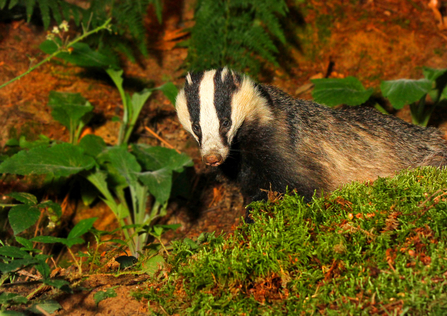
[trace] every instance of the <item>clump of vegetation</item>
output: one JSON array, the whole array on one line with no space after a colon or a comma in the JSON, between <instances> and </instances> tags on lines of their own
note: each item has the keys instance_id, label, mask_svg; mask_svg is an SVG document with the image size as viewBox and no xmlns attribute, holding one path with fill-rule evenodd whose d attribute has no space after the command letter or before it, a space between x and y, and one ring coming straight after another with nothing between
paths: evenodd
<instances>
[{"instance_id":1,"label":"clump of vegetation","mask_svg":"<svg viewBox=\"0 0 447 316\"><path fill-rule=\"evenodd\" d=\"M0 85L0 89L27 75L40 66L49 61L54 57L58 57L83 67L97 67L102 68L109 67L119 67L115 60L92 50L87 44L81 42L93 34L105 30L111 30L111 20L110 19L92 30L84 29L83 34L71 40L67 33L69 26L67 22L63 21L59 26L55 26L52 32L47 34L47 39L40 47L48 56L36 64L31 67L24 73Z\"/></svg>"},{"instance_id":2,"label":"clump of vegetation","mask_svg":"<svg viewBox=\"0 0 447 316\"><path fill-rule=\"evenodd\" d=\"M426 167L412 171L404 171L393 178L380 178L373 183L352 183L326 197L316 198L309 204L304 203L302 197L295 195L285 195L282 201L258 202L252 204L255 224L241 226L230 236L202 235L197 241L187 240L175 242L172 255L168 257L167 274L160 273L147 290L135 295L147 297L154 312L183 315L200 314L251 315L306 314L323 314L352 315L384 313L384 314L441 315L447 312L446 278L447 264L447 234L445 228L447 224L447 171Z\"/></svg>"},{"instance_id":3,"label":"clump of vegetation","mask_svg":"<svg viewBox=\"0 0 447 316\"><path fill-rule=\"evenodd\" d=\"M68 281L60 278L56 278L48 262L51 256L43 254L41 250L35 248L35 242L48 243L60 243L66 246L74 261L82 274L81 264L75 257L71 249L73 245L85 243L81 237L90 230L97 218L91 218L82 220L74 226L66 238L62 238L50 236L39 236L29 239L18 235L30 228L45 214L49 220L48 228L54 228L62 213L60 205L50 200L39 203L36 197L28 193L12 193L7 196L21 202L16 204L0 204L0 207L11 207L8 215L8 219L15 236L15 240L19 247L6 244L1 241L0 254L0 286L6 283L13 283L23 274L30 276L40 285L26 297L9 292L0 293L0 315L25 315L21 313L4 311L14 305L25 305L30 303L31 298L44 288L49 286L67 292L72 292ZM60 304L52 300L38 300L28 309L36 313L44 312L51 313L61 308ZM37 275L25 272L30 269L38 271Z\"/></svg>"},{"instance_id":4,"label":"clump of vegetation","mask_svg":"<svg viewBox=\"0 0 447 316\"><path fill-rule=\"evenodd\" d=\"M142 107L152 92L148 90L129 96L122 88L121 71L108 70L127 100L120 131L120 143L116 146L107 146L102 138L94 135L87 135L77 142L78 136L93 107L79 94L51 92L49 103L53 108L52 117L67 127L70 134L70 143L48 141L28 150L23 149L0 164L0 172L21 175L44 174L59 178L78 174L94 185L96 191L85 192L91 202L98 196L109 206L116 216L132 254L138 257L149 236L152 221L157 217L164 215L175 175L182 172L185 166L189 166L193 163L189 157L172 149L134 144L130 153L127 147L127 141ZM130 202L125 198L128 190L131 197ZM146 212L148 206L150 211Z\"/></svg>"},{"instance_id":5,"label":"clump of vegetation","mask_svg":"<svg viewBox=\"0 0 447 316\"><path fill-rule=\"evenodd\" d=\"M144 90L131 95L124 90L122 77L123 71L108 57L91 49L87 44L78 43L79 39L69 42L63 37L64 30L58 30L56 37L53 33L40 47L50 57L57 57L80 66L103 68L113 81L120 93L123 104L123 112L116 146L108 146L100 136L88 135L80 139L81 132L92 117L93 106L78 93L65 93L51 91L48 104L52 109L52 117L66 127L69 134L69 142L58 142L42 137L35 147L26 142L18 140L9 142L10 146L14 145L18 147L25 145L0 164L0 173L5 173L22 175L43 174L58 178L80 175L94 186L95 190L83 193L83 199L86 204L92 203L97 197L101 198L110 208L116 216L132 255L138 258L150 235L159 238L164 228L155 229L152 225L155 218L165 215L167 203L170 196L174 178L183 171L184 167L193 165L189 156L178 153L173 149L134 144L130 151L127 147L130 137L142 109L154 90L161 90L173 103L178 90L171 82L159 87ZM3 85L12 83L20 76ZM130 201L125 196L130 193Z\"/></svg>"},{"instance_id":6,"label":"clump of vegetation","mask_svg":"<svg viewBox=\"0 0 447 316\"><path fill-rule=\"evenodd\" d=\"M278 41L284 44L286 40L280 21L288 12L286 1L282 0L252 0L248 1L242 0L225 1L205 0L199 0L196 5L194 18L195 24L191 29L191 37L182 44L189 48L185 66L191 70L203 70L227 66L239 71L247 71L253 74L259 73L261 65L261 59L277 65L277 46L274 41Z\"/></svg>"},{"instance_id":7,"label":"clump of vegetation","mask_svg":"<svg viewBox=\"0 0 447 316\"><path fill-rule=\"evenodd\" d=\"M90 37L89 41L91 45L98 48L102 51L107 51L109 55L111 51L117 50L125 53L129 58L134 59L134 54L132 46L137 46L139 52L146 56L148 55L146 35L146 30L143 22L149 5L154 5L158 20L161 21L162 13L162 0L141 0L137 1L129 0L106 0L88 1L88 8L64 0L0 0L0 9L6 9L11 10L18 7L23 7L25 12L28 23L36 12L40 13L39 17L42 21L45 29L48 29L52 20L59 24L64 20L68 21L73 20L77 26L91 27L96 28L103 24L109 19L113 19L112 32L109 34L103 33L98 36Z\"/></svg>"}]
</instances>

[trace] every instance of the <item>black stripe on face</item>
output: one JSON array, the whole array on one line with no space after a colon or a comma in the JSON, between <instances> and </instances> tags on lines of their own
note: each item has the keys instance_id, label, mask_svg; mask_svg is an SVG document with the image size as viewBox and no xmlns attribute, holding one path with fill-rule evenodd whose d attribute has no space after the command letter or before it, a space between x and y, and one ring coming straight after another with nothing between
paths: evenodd
<instances>
[{"instance_id":1,"label":"black stripe on face","mask_svg":"<svg viewBox=\"0 0 447 316\"><path fill-rule=\"evenodd\" d=\"M187 103L187 107L189 112L193 131L197 137L199 142L199 146L201 146L202 134L200 126L200 99L199 92L200 84L202 80L204 73L202 70L201 72L191 73L189 74L192 82L186 80L184 88Z\"/></svg>"},{"instance_id":2,"label":"black stripe on face","mask_svg":"<svg viewBox=\"0 0 447 316\"><path fill-rule=\"evenodd\" d=\"M229 145L227 141L227 134L230 129L232 125L231 115L232 111L232 105L231 103L233 94L239 90L239 86L241 82L240 75L234 74L228 69L223 80L222 79L222 73L223 69L218 69L215 74L214 79L214 103L219 121L220 125L219 129L223 144L227 146Z\"/></svg>"}]
</instances>

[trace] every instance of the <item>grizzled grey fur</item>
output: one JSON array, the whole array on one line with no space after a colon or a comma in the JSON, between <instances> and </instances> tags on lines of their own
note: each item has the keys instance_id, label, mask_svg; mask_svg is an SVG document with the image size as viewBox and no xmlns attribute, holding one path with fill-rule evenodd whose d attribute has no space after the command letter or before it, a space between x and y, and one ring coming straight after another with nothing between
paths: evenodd
<instances>
[{"instance_id":1,"label":"grizzled grey fur","mask_svg":"<svg viewBox=\"0 0 447 316\"><path fill-rule=\"evenodd\" d=\"M314 193L329 192L344 184L355 180L364 181L394 175L398 170L423 166L444 167L447 163L447 143L440 131L433 128L424 128L410 124L390 115L384 115L373 109L365 107L334 109L309 101L293 98L276 87L254 83L249 78L226 69L221 69L188 75L184 90L179 95L176 105L180 120L187 130L191 132L199 142L205 162L210 165L219 166L228 177L237 181L248 200L258 200L267 198L264 189L285 193L287 187L295 190L309 201ZM215 141L231 148L227 157L212 146L204 149L208 124L221 125L215 135ZM218 115L212 120L203 121L205 116L200 113L205 111L206 102L213 102ZM255 104L251 107L241 106L240 101L246 99ZM215 82L205 86L209 90L200 89L206 80ZM207 91L214 97L200 98ZM234 124L238 124L237 130L230 129Z\"/></svg>"}]
</instances>

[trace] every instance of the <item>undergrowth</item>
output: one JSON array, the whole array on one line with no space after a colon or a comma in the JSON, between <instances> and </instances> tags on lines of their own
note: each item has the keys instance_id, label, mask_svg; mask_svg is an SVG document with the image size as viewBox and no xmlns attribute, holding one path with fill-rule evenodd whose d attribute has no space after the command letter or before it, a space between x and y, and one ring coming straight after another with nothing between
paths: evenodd
<instances>
[{"instance_id":1,"label":"undergrowth","mask_svg":"<svg viewBox=\"0 0 447 316\"><path fill-rule=\"evenodd\" d=\"M147 297L154 314L205 315L273 315L283 314L300 315L314 314L335 315L445 315L447 311L447 202L447 171L428 167L411 171L404 171L393 178L380 178L372 183L352 183L323 198L316 198L306 205L299 195L286 195L281 201L257 202L252 204L255 224L242 225L231 235L201 235L197 241L187 239L175 242L172 253L167 259L168 264L148 286L148 290L136 293L136 297Z\"/></svg>"},{"instance_id":2,"label":"undergrowth","mask_svg":"<svg viewBox=\"0 0 447 316\"><path fill-rule=\"evenodd\" d=\"M252 74L257 74L261 67L261 59L277 65L278 50L276 41L285 44L286 38L280 22L287 14L288 10L285 0L248 0L233 0L229 1L199 0L196 5L194 18L195 24L191 29L191 37L182 44L189 48L185 64L188 69L197 71L228 66L235 70L242 71L247 71Z\"/></svg>"},{"instance_id":3,"label":"undergrowth","mask_svg":"<svg viewBox=\"0 0 447 316\"><path fill-rule=\"evenodd\" d=\"M111 34L103 33L90 37L87 42L93 47L97 47L100 51L110 53L116 51L125 53L128 58L135 62L136 52L148 56L146 32L144 21L149 6L153 5L159 22L161 22L163 0L98 0L81 3L75 1L59 0L0 0L0 10L10 10L22 7L25 12L28 23L33 17L42 21L45 29L49 29L53 19L59 25L64 20L73 20L77 26L96 28L103 24L109 19L113 19L112 30Z\"/></svg>"}]
</instances>

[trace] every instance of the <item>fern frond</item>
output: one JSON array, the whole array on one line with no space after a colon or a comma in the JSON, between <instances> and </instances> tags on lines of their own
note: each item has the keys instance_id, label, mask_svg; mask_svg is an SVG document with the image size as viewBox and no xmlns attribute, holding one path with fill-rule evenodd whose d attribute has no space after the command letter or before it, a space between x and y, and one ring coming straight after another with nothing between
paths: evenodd
<instances>
[{"instance_id":1,"label":"fern frond","mask_svg":"<svg viewBox=\"0 0 447 316\"><path fill-rule=\"evenodd\" d=\"M92 39L96 39L95 47L107 46L110 51L118 47L122 51L128 52L137 47L143 55L147 55L146 31L143 21L149 5L154 5L158 20L161 21L162 7L163 0L98 0L90 1L90 7L86 9L70 3L65 0L0 0L0 8L2 9L7 6L9 10L18 5L22 5L26 8L27 20L29 22L36 8L40 9L41 18L46 29L49 28L52 19L59 24L64 20L68 20L73 19L77 27L81 24L86 28L94 28L102 25L105 21L111 17L113 18L113 36L106 36L108 41L103 43L97 42L106 38L102 35L91 36L88 41L93 44ZM124 49L124 45L129 46ZM133 54L127 56L132 57Z\"/></svg>"},{"instance_id":2,"label":"fern frond","mask_svg":"<svg viewBox=\"0 0 447 316\"><path fill-rule=\"evenodd\" d=\"M58 24L62 23L62 17L61 13L59 9L59 3L63 1L53 0L47 0L50 8L51 10L52 15L56 22Z\"/></svg>"},{"instance_id":3,"label":"fern frond","mask_svg":"<svg viewBox=\"0 0 447 316\"><path fill-rule=\"evenodd\" d=\"M286 39L280 23L279 17L284 17L288 10L284 0L198 0L195 12L195 24L191 30L190 44L185 66L192 70L201 70L226 66L231 66L233 69L247 71L254 73L258 72L260 68L260 63L262 59L277 65L276 56L278 52L274 39L285 44Z\"/></svg>"},{"instance_id":4,"label":"fern frond","mask_svg":"<svg viewBox=\"0 0 447 316\"><path fill-rule=\"evenodd\" d=\"M151 3L154 5L157 18L160 24L162 21L162 0L150 0L150 4Z\"/></svg>"},{"instance_id":5,"label":"fern frond","mask_svg":"<svg viewBox=\"0 0 447 316\"><path fill-rule=\"evenodd\" d=\"M27 3L26 8L27 22L29 23L33 14L34 9L36 0L28 0Z\"/></svg>"},{"instance_id":6,"label":"fern frond","mask_svg":"<svg viewBox=\"0 0 447 316\"><path fill-rule=\"evenodd\" d=\"M9 5L8 9L10 9L17 5L18 4L18 0L11 0Z\"/></svg>"},{"instance_id":7,"label":"fern frond","mask_svg":"<svg viewBox=\"0 0 447 316\"><path fill-rule=\"evenodd\" d=\"M47 0L43 0L38 2L41 13L43 24L44 22L44 28L47 29L48 29L51 19L50 15L50 11L49 4Z\"/></svg>"}]
</instances>

